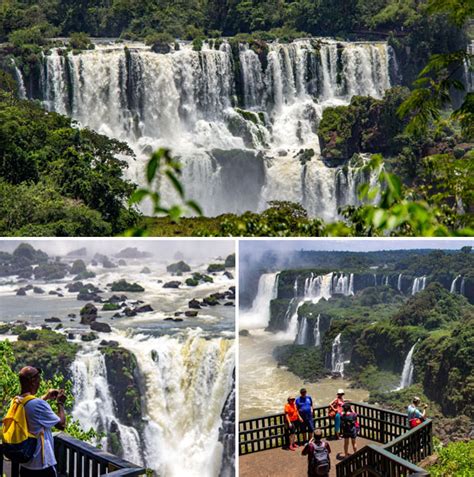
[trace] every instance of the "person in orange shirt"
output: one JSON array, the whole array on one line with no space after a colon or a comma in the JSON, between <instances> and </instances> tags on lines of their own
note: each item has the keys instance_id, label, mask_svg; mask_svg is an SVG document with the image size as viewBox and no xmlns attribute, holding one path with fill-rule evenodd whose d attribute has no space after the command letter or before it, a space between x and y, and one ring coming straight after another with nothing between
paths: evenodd
<instances>
[{"instance_id":1,"label":"person in orange shirt","mask_svg":"<svg viewBox=\"0 0 474 477\"><path fill-rule=\"evenodd\" d=\"M289 435L289 445L288 450L295 451L298 446L296 442L296 433L298 432L300 425L303 421L299 413L295 402L295 398L290 396L287 401L287 403L284 408L285 418L285 422Z\"/></svg>"}]
</instances>

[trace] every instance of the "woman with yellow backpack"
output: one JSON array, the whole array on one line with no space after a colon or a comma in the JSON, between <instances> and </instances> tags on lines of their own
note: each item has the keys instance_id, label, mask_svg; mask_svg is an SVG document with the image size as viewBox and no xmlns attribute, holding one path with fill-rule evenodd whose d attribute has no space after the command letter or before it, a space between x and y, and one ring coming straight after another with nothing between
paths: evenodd
<instances>
[{"instance_id":1,"label":"woman with yellow backpack","mask_svg":"<svg viewBox=\"0 0 474 477\"><path fill-rule=\"evenodd\" d=\"M41 369L29 366L23 368L19 374L21 389L21 394L13 399L8 412L3 421L2 431L3 451L4 456L13 462L21 464L20 477L56 477L56 459L54 453L54 444L52 432L53 427L64 430L66 422L64 407L66 396L63 390L51 390L40 399L35 396L40 386L41 380ZM50 405L45 401L56 400L58 407L58 414L54 413Z\"/></svg>"}]
</instances>

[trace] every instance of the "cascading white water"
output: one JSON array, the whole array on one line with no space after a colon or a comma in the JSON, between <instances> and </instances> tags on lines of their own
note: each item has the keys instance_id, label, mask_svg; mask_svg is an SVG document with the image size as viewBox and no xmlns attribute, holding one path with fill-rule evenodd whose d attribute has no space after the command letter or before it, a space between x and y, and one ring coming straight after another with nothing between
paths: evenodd
<instances>
[{"instance_id":1,"label":"cascading white water","mask_svg":"<svg viewBox=\"0 0 474 477\"><path fill-rule=\"evenodd\" d=\"M465 295L465 278L463 277L461 282L460 293L461 295Z\"/></svg>"},{"instance_id":2,"label":"cascading white water","mask_svg":"<svg viewBox=\"0 0 474 477\"><path fill-rule=\"evenodd\" d=\"M78 419L84 429L93 429L104 432L108 432L114 423L117 427L124 458L137 464L143 464L141 449L141 440L136 429L123 425L117 417L115 412L113 399L109 387L105 359L102 353L92 346L78 353L71 369L74 386L73 392L75 399L75 405L72 413L73 419ZM107 439L103 438L102 444L107 451Z\"/></svg>"},{"instance_id":3,"label":"cascading white water","mask_svg":"<svg viewBox=\"0 0 474 477\"><path fill-rule=\"evenodd\" d=\"M18 95L20 99L27 99L27 94L24 82L23 76L20 70L17 66L13 58L12 60L12 65L15 73L15 77L17 82L18 88Z\"/></svg>"},{"instance_id":4,"label":"cascading white water","mask_svg":"<svg viewBox=\"0 0 474 477\"><path fill-rule=\"evenodd\" d=\"M248 45L241 44L236 58L229 43L224 41L217 50L205 43L202 52L195 52L190 44L181 44L179 50L166 54L155 54L142 44L100 44L93 50L74 54L55 50L45 56L41 98L49 109L71 116L83 125L115 138L129 142L139 161L129 160L129 177L140 183L144 178L144 164L151 150L161 147L170 147L183 163L183 182L189 196L201 203L206 215L264 209L270 200L290 200L302 203L310 213L329 220L336 217L338 207L358 203L356 184L368 180L358 167L328 167L318 160L319 146L317 127L324 108L336 104L347 104L355 93L379 98L390 85L389 69L390 49L385 43L352 43L313 39L284 44L271 43L265 63ZM317 156L304 165L295 156L301 149L313 149ZM171 188L163 185L163 195L167 204L175 199Z\"/></svg>"},{"instance_id":5,"label":"cascading white water","mask_svg":"<svg viewBox=\"0 0 474 477\"><path fill-rule=\"evenodd\" d=\"M259 280L257 294L252 304L251 309L240 314L239 325L241 329L252 329L265 328L268 326L270 319L270 301L276 298L278 293L278 278L279 274L275 273L268 273L266 274L262 274Z\"/></svg>"},{"instance_id":6,"label":"cascading white water","mask_svg":"<svg viewBox=\"0 0 474 477\"><path fill-rule=\"evenodd\" d=\"M339 373L343 378L344 374L344 365L345 365L341 342L341 338L342 334L340 332L335 338L332 345L331 362L331 369L333 373Z\"/></svg>"},{"instance_id":7,"label":"cascading white water","mask_svg":"<svg viewBox=\"0 0 474 477\"><path fill-rule=\"evenodd\" d=\"M310 301L314 304L318 303L321 299L329 299L332 295L332 283L334 274L332 273L322 276L314 276L313 274L307 279L305 281L304 295L300 297L296 308L291 316L286 333L289 339L297 340L299 327L298 322L298 311L305 301ZM293 309L290 302L289 310Z\"/></svg>"},{"instance_id":8,"label":"cascading white water","mask_svg":"<svg viewBox=\"0 0 474 477\"><path fill-rule=\"evenodd\" d=\"M377 286L377 275L375 274L373 274L374 278L374 286Z\"/></svg>"},{"instance_id":9,"label":"cascading white water","mask_svg":"<svg viewBox=\"0 0 474 477\"><path fill-rule=\"evenodd\" d=\"M398 291L402 292L402 274L399 274L397 283L397 287Z\"/></svg>"},{"instance_id":10,"label":"cascading white water","mask_svg":"<svg viewBox=\"0 0 474 477\"><path fill-rule=\"evenodd\" d=\"M425 276L421 277L416 277L414 280L412 287L412 295L414 295L419 292L424 290L426 286L426 283L427 277Z\"/></svg>"},{"instance_id":11,"label":"cascading white water","mask_svg":"<svg viewBox=\"0 0 474 477\"><path fill-rule=\"evenodd\" d=\"M303 317L300 321L300 322L296 339L296 344L299 345L305 345L306 343L307 334L308 326L307 318Z\"/></svg>"},{"instance_id":12,"label":"cascading white water","mask_svg":"<svg viewBox=\"0 0 474 477\"><path fill-rule=\"evenodd\" d=\"M398 389L403 389L412 385L413 379L414 366L413 361L413 356L416 344L414 344L407 355L404 365L401 378L400 385Z\"/></svg>"},{"instance_id":13,"label":"cascading white water","mask_svg":"<svg viewBox=\"0 0 474 477\"><path fill-rule=\"evenodd\" d=\"M458 281L461 277L461 275L457 275L453 280L451 284L450 291L450 293L456 293L457 289L457 287L456 285Z\"/></svg>"},{"instance_id":14,"label":"cascading white water","mask_svg":"<svg viewBox=\"0 0 474 477\"><path fill-rule=\"evenodd\" d=\"M321 339L320 324L320 320L321 316L319 313L316 320L316 323L314 329L314 334L315 346L317 347L321 346Z\"/></svg>"},{"instance_id":15,"label":"cascading white water","mask_svg":"<svg viewBox=\"0 0 474 477\"><path fill-rule=\"evenodd\" d=\"M353 286L354 275L350 274L346 275L346 274L341 273L334 275L333 282L332 287L333 285L333 293L338 294L342 294L346 296L354 295Z\"/></svg>"},{"instance_id":16,"label":"cascading white water","mask_svg":"<svg viewBox=\"0 0 474 477\"><path fill-rule=\"evenodd\" d=\"M233 388L232 371L235 365L233 345L231 341L220 338L208 338L200 329L186 331L185 336L171 336L167 335L155 338L143 335L128 336L122 335L117 337L120 345L134 354L137 360L138 370L143 380L145 389L143 400L145 425L142 438L142 444L145 464L159 475L177 477L182 475L212 477L219 475L222 461L223 447L219 440L219 430L222 423L221 416L226 400Z\"/></svg>"}]
</instances>

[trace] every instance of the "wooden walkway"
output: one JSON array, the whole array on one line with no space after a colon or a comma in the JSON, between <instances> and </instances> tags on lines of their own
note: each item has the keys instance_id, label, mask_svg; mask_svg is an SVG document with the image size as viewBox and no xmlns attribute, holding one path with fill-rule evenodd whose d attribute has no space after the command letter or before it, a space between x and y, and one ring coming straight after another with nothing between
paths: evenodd
<instances>
[{"instance_id":1,"label":"wooden walkway","mask_svg":"<svg viewBox=\"0 0 474 477\"><path fill-rule=\"evenodd\" d=\"M307 456L301 456L302 446L295 452L279 448L245 455L239 457L239 477L305 477L307 474ZM332 440L328 441L331 448L331 468L330 477L336 477L336 464L341 460L343 453L343 440ZM358 449L374 442L361 438L357 438ZM348 453L352 453L352 448L350 444Z\"/></svg>"}]
</instances>

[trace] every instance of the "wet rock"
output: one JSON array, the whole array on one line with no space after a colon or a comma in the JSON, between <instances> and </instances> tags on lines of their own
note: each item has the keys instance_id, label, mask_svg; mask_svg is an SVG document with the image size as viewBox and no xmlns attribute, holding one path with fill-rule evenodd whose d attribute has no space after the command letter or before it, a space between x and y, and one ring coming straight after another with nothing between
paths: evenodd
<instances>
[{"instance_id":1,"label":"wet rock","mask_svg":"<svg viewBox=\"0 0 474 477\"><path fill-rule=\"evenodd\" d=\"M141 271L140 273L145 274L150 274L151 272L151 271L148 267L144 267Z\"/></svg>"},{"instance_id":2,"label":"wet rock","mask_svg":"<svg viewBox=\"0 0 474 477\"><path fill-rule=\"evenodd\" d=\"M188 306L192 309L201 309L201 307L200 302L196 299L192 299L194 300L189 301Z\"/></svg>"},{"instance_id":3,"label":"wet rock","mask_svg":"<svg viewBox=\"0 0 474 477\"><path fill-rule=\"evenodd\" d=\"M138 284L137 283L133 283L133 284L128 282L124 279L120 280L112 283L111 288L112 292L143 292L146 290Z\"/></svg>"},{"instance_id":4,"label":"wet rock","mask_svg":"<svg viewBox=\"0 0 474 477\"><path fill-rule=\"evenodd\" d=\"M115 311L119 309L120 309L120 305L117 303L104 303L102 309L104 311Z\"/></svg>"},{"instance_id":5,"label":"wet rock","mask_svg":"<svg viewBox=\"0 0 474 477\"><path fill-rule=\"evenodd\" d=\"M175 317L182 316L183 314L183 312L179 311L177 312L175 312L174 315Z\"/></svg>"},{"instance_id":6,"label":"wet rock","mask_svg":"<svg viewBox=\"0 0 474 477\"><path fill-rule=\"evenodd\" d=\"M52 330L50 326L43 324L42 326L41 324L41 329L46 330L52 331L50 330Z\"/></svg>"},{"instance_id":7,"label":"wet rock","mask_svg":"<svg viewBox=\"0 0 474 477\"><path fill-rule=\"evenodd\" d=\"M97 322L98 321L94 321L90 324L90 328L94 331L108 333L110 333L112 330L109 324L105 323Z\"/></svg>"},{"instance_id":8,"label":"wet rock","mask_svg":"<svg viewBox=\"0 0 474 477\"><path fill-rule=\"evenodd\" d=\"M112 341L102 340L99 345L101 346L112 347L118 347L119 345L120 344L116 341L110 340Z\"/></svg>"},{"instance_id":9,"label":"wet rock","mask_svg":"<svg viewBox=\"0 0 474 477\"><path fill-rule=\"evenodd\" d=\"M182 274L191 271L191 267L183 261L179 261L179 262L167 266L167 270L169 273L176 274Z\"/></svg>"},{"instance_id":10,"label":"wet rock","mask_svg":"<svg viewBox=\"0 0 474 477\"><path fill-rule=\"evenodd\" d=\"M198 311L188 310L185 312L185 316L188 317L189 317L193 318L198 316Z\"/></svg>"},{"instance_id":11,"label":"wet rock","mask_svg":"<svg viewBox=\"0 0 474 477\"><path fill-rule=\"evenodd\" d=\"M152 307L149 305L146 305L139 307L134 310L135 311L138 313L143 313L150 312L154 311Z\"/></svg>"},{"instance_id":12,"label":"wet rock","mask_svg":"<svg viewBox=\"0 0 474 477\"><path fill-rule=\"evenodd\" d=\"M83 324L89 325L94 321L96 320L97 316L97 308L92 303L88 303L81 309L80 313L81 319L80 323Z\"/></svg>"},{"instance_id":13,"label":"wet rock","mask_svg":"<svg viewBox=\"0 0 474 477\"><path fill-rule=\"evenodd\" d=\"M61 323L62 320L60 318L54 317L50 317L52 318L47 318L46 317L45 322L50 323Z\"/></svg>"},{"instance_id":14,"label":"wet rock","mask_svg":"<svg viewBox=\"0 0 474 477\"><path fill-rule=\"evenodd\" d=\"M17 296L26 296L26 288L23 287L23 288L18 289L16 293Z\"/></svg>"},{"instance_id":15,"label":"wet rock","mask_svg":"<svg viewBox=\"0 0 474 477\"><path fill-rule=\"evenodd\" d=\"M73 333L68 333L67 335L67 339L72 340L76 339L75 338L75 334Z\"/></svg>"},{"instance_id":16,"label":"wet rock","mask_svg":"<svg viewBox=\"0 0 474 477\"><path fill-rule=\"evenodd\" d=\"M230 302L227 302L223 305L226 307L231 307L235 306L234 303Z\"/></svg>"},{"instance_id":17,"label":"wet rock","mask_svg":"<svg viewBox=\"0 0 474 477\"><path fill-rule=\"evenodd\" d=\"M74 261L71 267L70 273L76 275L82 273L86 271L86 266L83 260L82 259L78 259Z\"/></svg>"},{"instance_id":18,"label":"wet rock","mask_svg":"<svg viewBox=\"0 0 474 477\"><path fill-rule=\"evenodd\" d=\"M76 318L77 315L74 313L69 313L67 316L70 318Z\"/></svg>"},{"instance_id":19,"label":"wet rock","mask_svg":"<svg viewBox=\"0 0 474 477\"><path fill-rule=\"evenodd\" d=\"M225 270L225 265L223 264L210 264L207 269L207 272L210 273L224 272Z\"/></svg>"},{"instance_id":20,"label":"wet rock","mask_svg":"<svg viewBox=\"0 0 474 477\"><path fill-rule=\"evenodd\" d=\"M239 332L239 336L247 337L250 336L250 332L248 330L244 329L245 330L240 330Z\"/></svg>"},{"instance_id":21,"label":"wet rock","mask_svg":"<svg viewBox=\"0 0 474 477\"><path fill-rule=\"evenodd\" d=\"M224 264L225 268L235 268L236 258L235 253L228 256L227 257Z\"/></svg>"},{"instance_id":22,"label":"wet rock","mask_svg":"<svg viewBox=\"0 0 474 477\"><path fill-rule=\"evenodd\" d=\"M127 264L125 260L121 259L118 261L118 265L121 266L126 266Z\"/></svg>"},{"instance_id":23,"label":"wet rock","mask_svg":"<svg viewBox=\"0 0 474 477\"><path fill-rule=\"evenodd\" d=\"M224 276L228 277L227 278L232 280L234 277L232 273L228 271L227 270L224 274Z\"/></svg>"},{"instance_id":24,"label":"wet rock","mask_svg":"<svg viewBox=\"0 0 474 477\"><path fill-rule=\"evenodd\" d=\"M42 288L38 287L35 286L33 289L33 293L38 294L44 294L45 292Z\"/></svg>"},{"instance_id":25,"label":"wet rock","mask_svg":"<svg viewBox=\"0 0 474 477\"><path fill-rule=\"evenodd\" d=\"M175 322L181 322L185 321L181 318L176 318L172 320Z\"/></svg>"},{"instance_id":26,"label":"wet rock","mask_svg":"<svg viewBox=\"0 0 474 477\"><path fill-rule=\"evenodd\" d=\"M181 283L180 281L172 281L165 283L163 286L163 288L169 288L176 289L180 287Z\"/></svg>"},{"instance_id":27,"label":"wet rock","mask_svg":"<svg viewBox=\"0 0 474 477\"><path fill-rule=\"evenodd\" d=\"M133 317L137 315L137 312L128 307L126 307L123 311L125 316L129 317Z\"/></svg>"},{"instance_id":28,"label":"wet rock","mask_svg":"<svg viewBox=\"0 0 474 477\"><path fill-rule=\"evenodd\" d=\"M91 332L82 335L81 338L82 341L87 342L93 341L98 339L98 337L96 333Z\"/></svg>"}]
</instances>

